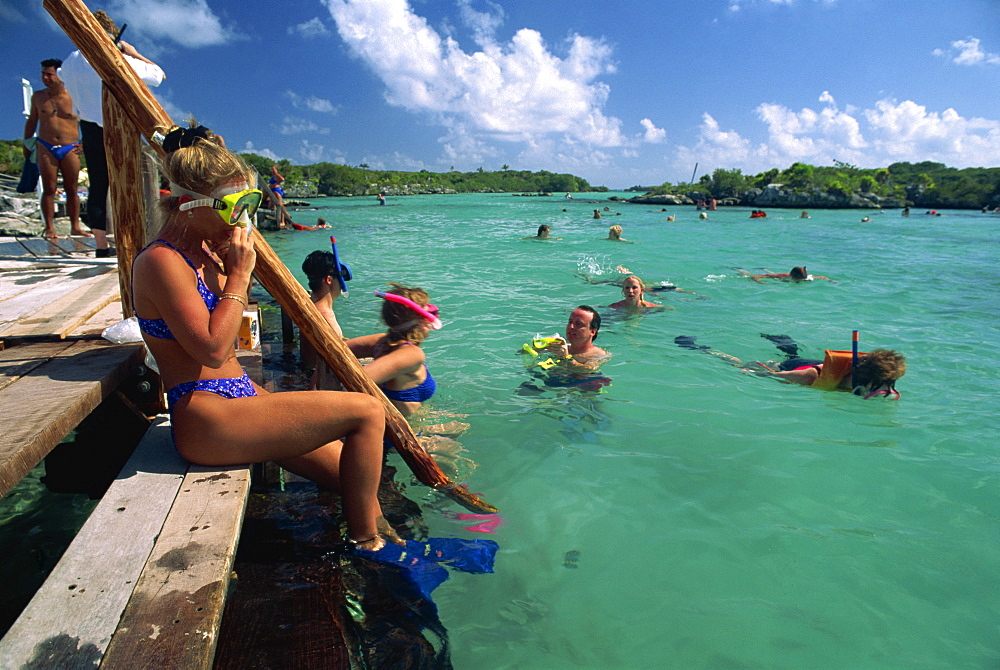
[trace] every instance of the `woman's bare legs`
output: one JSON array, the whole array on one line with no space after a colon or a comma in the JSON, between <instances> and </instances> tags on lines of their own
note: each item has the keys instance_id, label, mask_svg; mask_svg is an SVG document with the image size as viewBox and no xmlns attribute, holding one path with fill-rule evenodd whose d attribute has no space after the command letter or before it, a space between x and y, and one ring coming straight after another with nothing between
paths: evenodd
<instances>
[{"instance_id":1,"label":"woman's bare legs","mask_svg":"<svg viewBox=\"0 0 1000 670\"><path fill-rule=\"evenodd\" d=\"M341 491L349 536L356 541L368 540L378 534L377 521L381 514L377 496L383 458L384 409L378 400L365 394L315 391L270 394L263 392L257 397L229 399L204 391L196 391L178 400L173 413L175 438L179 452L190 461L204 465L229 465L273 460L289 470ZM374 547L365 543L364 548L377 549L382 545L376 542ZM343 447L334 442L343 437Z\"/></svg>"}]
</instances>

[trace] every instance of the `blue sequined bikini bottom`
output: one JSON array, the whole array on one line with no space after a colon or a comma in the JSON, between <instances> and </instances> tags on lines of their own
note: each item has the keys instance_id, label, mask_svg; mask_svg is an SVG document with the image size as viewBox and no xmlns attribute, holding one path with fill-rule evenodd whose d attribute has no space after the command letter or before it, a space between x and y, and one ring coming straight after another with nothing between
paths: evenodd
<instances>
[{"instance_id":1,"label":"blue sequined bikini bottom","mask_svg":"<svg viewBox=\"0 0 1000 670\"><path fill-rule=\"evenodd\" d=\"M245 397L252 397L257 395L254 386L245 372L241 377L233 378L199 380L178 384L167 391L168 406L171 410L177 401L184 396L194 391L207 391L229 399Z\"/></svg>"}]
</instances>

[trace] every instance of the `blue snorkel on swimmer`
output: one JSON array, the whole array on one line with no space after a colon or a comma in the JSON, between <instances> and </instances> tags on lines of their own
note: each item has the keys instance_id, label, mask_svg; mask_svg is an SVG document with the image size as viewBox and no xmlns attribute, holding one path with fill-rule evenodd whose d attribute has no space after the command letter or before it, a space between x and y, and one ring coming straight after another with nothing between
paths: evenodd
<instances>
[{"instance_id":1,"label":"blue snorkel on swimmer","mask_svg":"<svg viewBox=\"0 0 1000 670\"><path fill-rule=\"evenodd\" d=\"M337 270L335 275L341 288L342 295L348 296L348 288L346 282L351 280L353 277L350 267L340 261L337 248L336 238L332 235L330 238L334 260L334 266Z\"/></svg>"}]
</instances>

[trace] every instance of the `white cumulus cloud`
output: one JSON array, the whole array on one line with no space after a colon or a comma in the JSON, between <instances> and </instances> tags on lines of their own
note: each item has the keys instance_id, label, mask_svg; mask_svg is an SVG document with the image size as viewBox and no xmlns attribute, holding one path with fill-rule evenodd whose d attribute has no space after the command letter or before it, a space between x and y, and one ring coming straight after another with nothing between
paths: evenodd
<instances>
[{"instance_id":1,"label":"white cumulus cloud","mask_svg":"<svg viewBox=\"0 0 1000 670\"><path fill-rule=\"evenodd\" d=\"M320 127L316 123L303 119L289 116L285 116L279 128L279 132L284 135L289 135L305 133L316 134L328 134L331 129Z\"/></svg>"},{"instance_id":2,"label":"white cumulus cloud","mask_svg":"<svg viewBox=\"0 0 1000 670\"><path fill-rule=\"evenodd\" d=\"M631 142L621 133L621 120L603 114L603 107L609 95L609 87L595 78L614 71L610 47L601 40L575 35L568 39L562 56L552 52L538 31L522 28L507 43L499 43L493 38L503 14L497 4L490 4L491 12L474 12L466 1L459 4L465 24L471 26L480 51L466 53L453 38L439 34L403 0L324 0L342 38L354 54L368 65L384 83L387 102L418 113L425 113L449 128L463 127L462 136L485 137L509 141L532 142L551 133L570 141L608 147L625 145ZM481 145L470 148L467 141L453 145L457 150L487 156Z\"/></svg>"},{"instance_id":3,"label":"white cumulus cloud","mask_svg":"<svg viewBox=\"0 0 1000 670\"><path fill-rule=\"evenodd\" d=\"M823 166L838 160L864 167L883 167L895 162L917 162L929 160L955 167L994 165L1000 163L1000 121L981 118L966 118L953 109L935 112L913 101L878 100L871 108L851 112L839 110L827 91L819 99L829 104L818 111L807 108L797 111L772 103L759 104L756 111L766 130L766 140L756 146L737 132L721 130L717 121L706 112L694 147L680 146L673 158L674 168L679 170L700 160L701 171L710 172L715 168L739 168L750 174L776 167L782 169L797 161Z\"/></svg>"},{"instance_id":4,"label":"white cumulus cloud","mask_svg":"<svg viewBox=\"0 0 1000 670\"><path fill-rule=\"evenodd\" d=\"M951 43L949 49L934 49L933 55L949 58L954 64L971 66L980 64L991 65L1000 65L1000 54L982 51L980 38L971 37L966 40L957 40Z\"/></svg>"},{"instance_id":5,"label":"white cumulus cloud","mask_svg":"<svg viewBox=\"0 0 1000 670\"><path fill-rule=\"evenodd\" d=\"M129 23L129 30L155 39L172 41L185 47L194 48L223 44L238 39L235 33L223 26L221 21L204 0L110 0L104 4L106 10L119 26L124 22ZM128 41L128 33L123 37Z\"/></svg>"},{"instance_id":6,"label":"white cumulus cloud","mask_svg":"<svg viewBox=\"0 0 1000 670\"><path fill-rule=\"evenodd\" d=\"M315 112L336 114L339 109L328 100L319 98L315 96L302 96L290 90L286 90L285 95L291 102L293 106L297 109Z\"/></svg>"},{"instance_id":7,"label":"white cumulus cloud","mask_svg":"<svg viewBox=\"0 0 1000 670\"><path fill-rule=\"evenodd\" d=\"M290 27L288 29L288 34L299 34L304 37L308 38L331 33L319 17L315 17L310 20Z\"/></svg>"},{"instance_id":8,"label":"white cumulus cloud","mask_svg":"<svg viewBox=\"0 0 1000 670\"><path fill-rule=\"evenodd\" d=\"M640 124L645 128L644 141L652 143L658 143L663 141L666 136L666 130L659 128L657 128L651 120L647 118L640 120Z\"/></svg>"}]
</instances>

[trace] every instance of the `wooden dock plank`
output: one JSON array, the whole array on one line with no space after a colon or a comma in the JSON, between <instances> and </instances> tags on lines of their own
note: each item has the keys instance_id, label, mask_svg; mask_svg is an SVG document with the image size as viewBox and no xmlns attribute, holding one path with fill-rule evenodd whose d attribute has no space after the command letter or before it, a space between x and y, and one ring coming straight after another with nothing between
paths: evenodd
<instances>
[{"instance_id":1,"label":"wooden dock plank","mask_svg":"<svg viewBox=\"0 0 1000 670\"><path fill-rule=\"evenodd\" d=\"M57 260L52 262L0 261L0 331L5 330L52 302L79 287L87 286L107 273L116 273L118 265L101 263L106 259L88 260Z\"/></svg>"},{"instance_id":2,"label":"wooden dock plank","mask_svg":"<svg viewBox=\"0 0 1000 670\"><path fill-rule=\"evenodd\" d=\"M123 316L122 308L120 300L115 296L114 300L88 319L67 335L67 339L92 338L100 337L102 332L107 328L117 323L122 320Z\"/></svg>"},{"instance_id":3,"label":"wooden dock plank","mask_svg":"<svg viewBox=\"0 0 1000 670\"><path fill-rule=\"evenodd\" d=\"M119 297L117 272L103 274L81 286L74 288L48 303L40 306L38 310L19 319L0 333L0 339L9 340L13 339L54 337L63 338L103 308Z\"/></svg>"},{"instance_id":4,"label":"wooden dock plank","mask_svg":"<svg viewBox=\"0 0 1000 670\"><path fill-rule=\"evenodd\" d=\"M73 342L60 341L56 342L42 342L22 345L0 350L0 390L11 384L71 346Z\"/></svg>"},{"instance_id":5,"label":"wooden dock plank","mask_svg":"<svg viewBox=\"0 0 1000 670\"><path fill-rule=\"evenodd\" d=\"M5 388L0 393L0 480L0 496L4 495L110 393L126 379L132 366L142 361L144 347L138 344L114 345L102 340L78 341Z\"/></svg>"},{"instance_id":6,"label":"wooden dock plank","mask_svg":"<svg viewBox=\"0 0 1000 670\"><path fill-rule=\"evenodd\" d=\"M105 656L101 669L166 668L211 668L250 485L250 467L212 468L191 465L168 517Z\"/></svg>"},{"instance_id":7,"label":"wooden dock plank","mask_svg":"<svg viewBox=\"0 0 1000 670\"><path fill-rule=\"evenodd\" d=\"M35 667L70 668L97 667L163 525L163 520L174 501L188 466L173 447L168 422L163 418L153 426L61 559L44 585L0 643L0 663L6 668Z\"/></svg>"}]
</instances>

